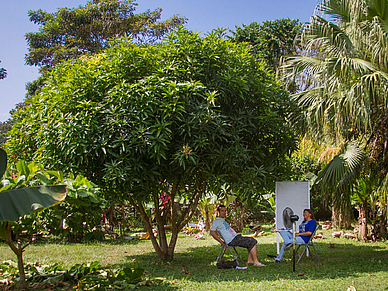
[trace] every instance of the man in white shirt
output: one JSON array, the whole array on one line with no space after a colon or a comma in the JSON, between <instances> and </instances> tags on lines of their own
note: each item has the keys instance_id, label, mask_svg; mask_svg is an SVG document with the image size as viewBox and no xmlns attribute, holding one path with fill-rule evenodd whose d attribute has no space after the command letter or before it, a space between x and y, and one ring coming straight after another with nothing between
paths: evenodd
<instances>
[{"instance_id":1,"label":"man in white shirt","mask_svg":"<svg viewBox=\"0 0 388 291\"><path fill-rule=\"evenodd\" d=\"M224 205L220 205L217 209L218 214L213 223L210 230L210 234L214 237L213 238L223 245L225 243L230 246L235 246L247 248L248 252L248 264L253 264L256 266L266 266L258 261L257 256L257 249L256 245L257 243L256 239L249 237L245 237L236 234L236 233L225 220L226 214L226 208ZM218 235L217 230L224 240L224 242Z\"/></svg>"}]
</instances>

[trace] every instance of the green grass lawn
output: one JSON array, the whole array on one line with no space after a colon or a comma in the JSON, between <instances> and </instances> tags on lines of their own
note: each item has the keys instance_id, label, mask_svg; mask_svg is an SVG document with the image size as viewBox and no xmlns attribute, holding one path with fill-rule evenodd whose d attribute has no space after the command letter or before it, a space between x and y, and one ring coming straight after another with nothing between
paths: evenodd
<instances>
[{"instance_id":1,"label":"green grass lawn","mask_svg":"<svg viewBox=\"0 0 388 291\"><path fill-rule=\"evenodd\" d=\"M50 264L57 263L63 267L68 268L77 263L99 261L102 266L121 267L125 266L145 268L150 277L165 277L169 283L156 286L142 288L150 290L321 290L347 290L348 286L353 286L358 290L388 290L388 243L363 243L343 238L335 239L331 237L331 231L323 231L324 239L316 240L316 246L321 262L304 257L296 267L296 273L292 272L291 252L286 252L285 258L279 265L265 255L276 253L276 235L271 233L267 227L266 235L258 238L258 256L260 261L267 264L266 268L250 266L245 270L230 269L226 270L217 269L215 262L221 247L208 235L199 240L181 233L179 238L173 262L160 262L154 251L150 241L126 241L122 240L80 244L66 244L47 242L38 242L28 247L24 253L25 262ZM15 257L7 245L0 243L0 261L10 260L17 261ZM247 259L247 253L245 249L239 249L243 259ZM329 243L334 243L334 248L329 248Z\"/></svg>"}]
</instances>

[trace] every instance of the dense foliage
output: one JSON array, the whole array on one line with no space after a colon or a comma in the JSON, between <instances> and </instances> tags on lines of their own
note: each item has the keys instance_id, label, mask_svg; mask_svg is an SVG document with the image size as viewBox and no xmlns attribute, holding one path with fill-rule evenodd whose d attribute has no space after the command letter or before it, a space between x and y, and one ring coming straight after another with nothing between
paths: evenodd
<instances>
[{"instance_id":1,"label":"dense foliage","mask_svg":"<svg viewBox=\"0 0 388 291\"><path fill-rule=\"evenodd\" d=\"M21 217L19 223L14 226L14 232L18 233L22 231L30 235L40 232L56 235L71 240L80 239L92 233L94 227L99 225L103 205L101 199L97 196L98 188L84 177L80 176L74 177L73 173L66 176L62 171L49 171L44 169L42 165L36 164L35 162L27 163L24 161L20 160L8 169L0 186L0 192L16 189L20 189L28 187L35 187L41 185L66 185L67 193L66 199L59 204L48 209L29 215Z\"/></svg>"},{"instance_id":2,"label":"dense foliage","mask_svg":"<svg viewBox=\"0 0 388 291\"><path fill-rule=\"evenodd\" d=\"M26 64L41 67L43 71L50 68L62 60L67 60L87 54L93 54L101 51L109 45L109 38L128 35L136 41L145 42L152 42L158 40L171 30L184 23L186 19L177 15L164 21L158 21L161 16L161 9L157 9L153 11L148 10L139 14L135 14L136 3L132 0L89 0L85 6L80 6L77 8L60 8L56 13L48 13L42 10L33 11L29 11L30 21L40 26L39 32L31 32L26 34L26 39L29 47L29 51L26 57Z\"/></svg>"},{"instance_id":3,"label":"dense foliage","mask_svg":"<svg viewBox=\"0 0 388 291\"><path fill-rule=\"evenodd\" d=\"M98 262L95 261L88 264L77 264L72 266L67 270L63 270L58 264L48 265L42 265L37 263L33 264L29 263L25 265L28 287L35 289L66 290L82 289L83 290L124 290L135 289L141 286L155 286L166 282L166 278L149 278L145 275L146 271L142 268L132 268L128 267L120 268L102 268ZM18 288L18 276L16 266L10 261L0 263L0 287L7 288Z\"/></svg>"},{"instance_id":4,"label":"dense foliage","mask_svg":"<svg viewBox=\"0 0 388 291\"><path fill-rule=\"evenodd\" d=\"M252 48L252 52L255 57L263 61L275 74L278 70L282 56L293 53L297 51L297 46L295 42L297 36L300 32L302 24L297 20L285 18L283 19L277 19L272 21L268 20L260 24L253 22L248 25L244 25L241 27L236 26L236 32L232 31L233 35L232 40L236 42L246 42L250 44Z\"/></svg>"},{"instance_id":5,"label":"dense foliage","mask_svg":"<svg viewBox=\"0 0 388 291\"><path fill-rule=\"evenodd\" d=\"M8 120L4 122L0 122L0 145L4 144L5 143L7 138L6 137L7 132L11 130L13 124L10 118L9 120Z\"/></svg>"},{"instance_id":6,"label":"dense foliage","mask_svg":"<svg viewBox=\"0 0 388 291\"><path fill-rule=\"evenodd\" d=\"M0 149L0 178L5 174L5 178L1 180L0 189L0 239L5 240L13 252L17 257L20 281L22 289L26 289L27 287L23 258L23 253L26 247L32 242L34 233L45 231L49 228L50 223L47 219L40 219L39 211L57 205L63 201L68 193L71 193L72 211L67 217L65 211L56 212L56 218L61 218L63 223L67 218L76 226L83 228L86 224L84 220L89 217L82 212L82 219L76 221L69 217L78 215L76 210L79 203L75 203L77 196L82 197L94 198L97 206L99 201L98 197L93 197L95 194L94 188L88 180L79 176L74 181L74 177L70 174L70 178L65 178L63 173L58 171L44 171L43 167L32 162L28 164L25 161L21 160L7 168L7 153L2 149ZM63 224L55 226L60 234L64 231ZM96 205L90 210L94 212L92 218L96 219Z\"/></svg>"}]
</instances>

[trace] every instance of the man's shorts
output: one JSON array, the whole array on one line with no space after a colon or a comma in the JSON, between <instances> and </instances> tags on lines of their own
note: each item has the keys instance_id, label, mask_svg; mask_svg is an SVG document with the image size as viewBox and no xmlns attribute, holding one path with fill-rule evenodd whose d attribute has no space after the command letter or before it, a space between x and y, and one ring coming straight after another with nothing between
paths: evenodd
<instances>
[{"instance_id":1,"label":"man's shorts","mask_svg":"<svg viewBox=\"0 0 388 291\"><path fill-rule=\"evenodd\" d=\"M246 248L247 248L249 252L257 243L257 240L253 238L249 237L244 237L239 234L227 245L232 246L236 246Z\"/></svg>"}]
</instances>

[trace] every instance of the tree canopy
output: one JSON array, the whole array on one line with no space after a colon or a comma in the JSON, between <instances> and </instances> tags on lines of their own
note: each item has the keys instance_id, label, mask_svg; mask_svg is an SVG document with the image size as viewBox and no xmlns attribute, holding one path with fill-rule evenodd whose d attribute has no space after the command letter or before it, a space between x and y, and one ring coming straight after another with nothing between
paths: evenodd
<instances>
[{"instance_id":1,"label":"tree canopy","mask_svg":"<svg viewBox=\"0 0 388 291\"><path fill-rule=\"evenodd\" d=\"M241 27L236 26L236 30L233 34L232 40L236 42L248 42L252 47L252 52L255 57L265 62L268 67L274 72L277 73L280 62L282 56L296 52L295 40L303 25L296 19L282 18L284 19L278 19L271 21L264 21L261 25L254 21L248 25L244 25Z\"/></svg>"},{"instance_id":2,"label":"tree canopy","mask_svg":"<svg viewBox=\"0 0 388 291\"><path fill-rule=\"evenodd\" d=\"M288 96L276 80L251 54L248 45L233 43L224 39L222 31L216 31L203 38L196 33L181 29L170 34L162 43L137 45L128 39L116 40L114 45L100 54L61 64L50 73L40 94L31 97L30 105L18 110L8 146L11 151L60 169L80 172L118 197L129 199L140 213L148 232L152 233L150 220L145 211L143 202L150 200L154 202L159 233L159 243L151 236L156 251L162 259L171 259L178 233L194 212L200 197L211 186L227 184L245 191L252 189L261 192L266 185L268 176L277 174L279 161L295 148L295 140L286 120L290 107ZM164 231L164 216L158 206L162 194L167 192L170 198L165 209L171 216L173 235L168 248ZM190 202L178 209L176 203L179 196Z\"/></svg>"},{"instance_id":3,"label":"tree canopy","mask_svg":"<svg viewBox=\"0 0 388 291\"><path fill-rule=\"evenodd\" d=\"M39 32L30 32L25 35L29 48L26 57L26 64L38 66L45 70L50 68L62 60L68 60L83 55L96 53L101 51L109 45L108 40L114 37L128 35L135 41L142 42L153 42L158 40L171 30L186 22L186 18L175 15L170 19L163 21L157 21L161 18L161 8L152 11L148 10L139 14L135 14L136 3L132 0L89 0L85 6L80 6L77 8L60 8L54 13L49 13L42 10L33 11L29 11L30 22L31 21L40 26Z\"/></svg>"}]
</instances>

